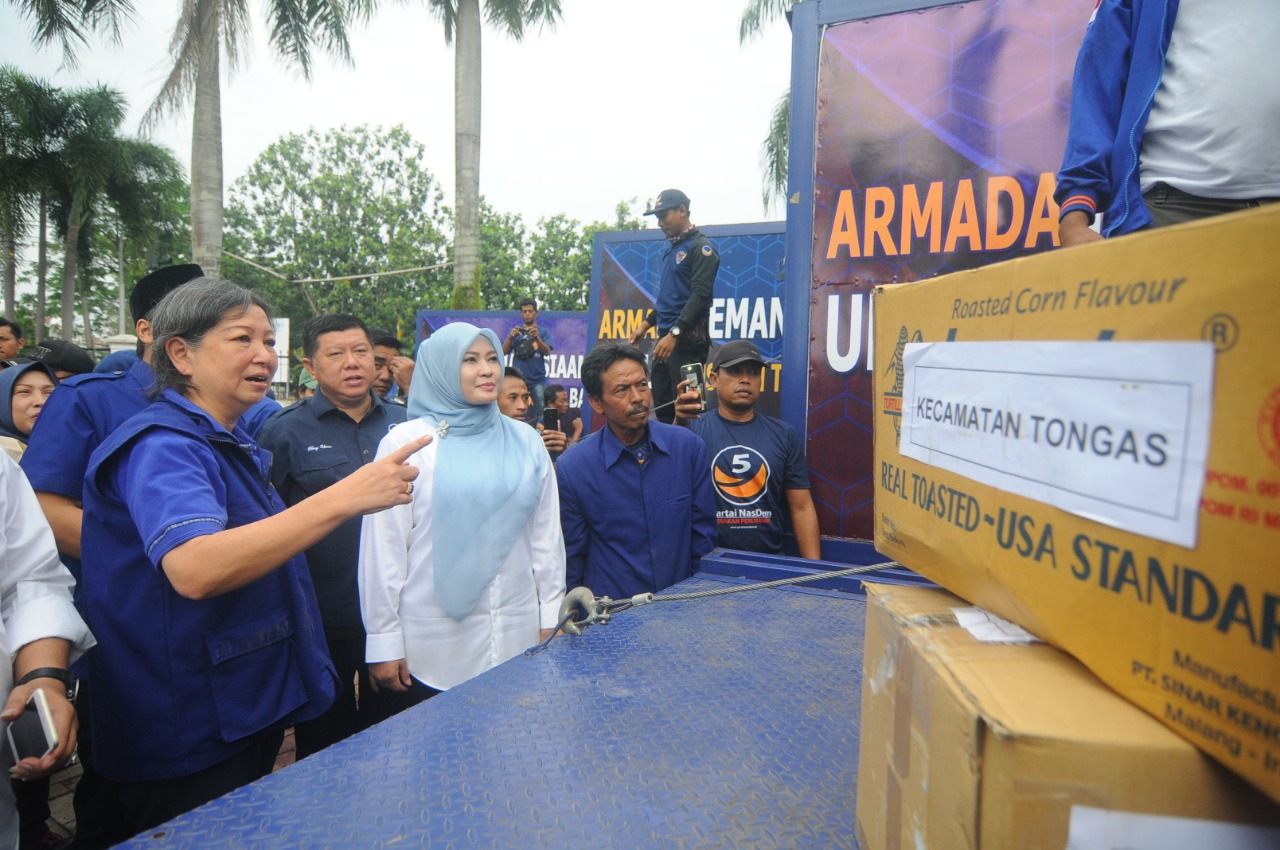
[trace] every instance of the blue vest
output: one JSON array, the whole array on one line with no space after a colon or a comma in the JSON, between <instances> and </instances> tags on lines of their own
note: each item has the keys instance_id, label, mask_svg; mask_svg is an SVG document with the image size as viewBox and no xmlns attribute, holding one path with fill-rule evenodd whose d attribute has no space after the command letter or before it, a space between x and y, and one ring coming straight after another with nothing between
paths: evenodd
<instances>
[{"instance_id":1,"label":"blue vest","mask_svg":"<svg viewBox=\"0 0 1280 850\"><path fill-rule=\"evenodd\" d=\"M213 598L193 601L176 593L159 565L166 553L195 537L256 522L285 509L268 480L269 454L258 448L239 424L231 434L183 397L167 390L159 401L123 424L93 453L85 483L82 552L85 615L99 643L92 657L94 735L93 752L98 771L115 781L151 781L186 776L224 761L250 744L257 733L316 717L333 703L338 677L328 656L314 591L302 556L296 556L252 584Z\"/></svg>"}]
</instances>

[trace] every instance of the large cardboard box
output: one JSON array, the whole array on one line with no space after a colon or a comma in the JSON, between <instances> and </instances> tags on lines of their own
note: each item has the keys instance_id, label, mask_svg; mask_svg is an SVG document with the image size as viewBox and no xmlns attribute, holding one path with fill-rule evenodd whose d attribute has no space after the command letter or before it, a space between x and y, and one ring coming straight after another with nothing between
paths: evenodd
<instances>
[{"instance_id":1,"label":"large cardboard box","mask_svg":"<svg viewBox=\"0 0 1280 850\"><path fill-rule=\"evenodd\" d=\"M938 848L949 850L1043 850L1131 848L1232 847L1280 847L1280 807L1102 684L1073 658L1043 643L1010 645L980 642L957 624L952 609L968 604L940 589L869 585L857 801L858 843L863 850ZM1169 841L1170 829L1189 843Z\"/></svg>"},{"instance_id":2,"label":"large cardboard box","mask_svg":"<svg viewBox=\"0 0 1280 850\"><path fill-rule=\"evenodd\" d=\"M876 548L972 602L1015 622L1078 658L1108 685L1280 801L1280 205L1257 210L1021 259L927 281L879 288L874 295L877 409L875 434Z\"/></svg>"}]
</instances>

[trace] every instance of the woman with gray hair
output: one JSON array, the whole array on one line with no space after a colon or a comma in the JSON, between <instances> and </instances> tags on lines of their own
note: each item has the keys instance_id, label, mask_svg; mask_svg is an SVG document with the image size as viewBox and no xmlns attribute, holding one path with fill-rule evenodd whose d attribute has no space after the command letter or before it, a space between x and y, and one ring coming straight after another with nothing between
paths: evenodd
<instances>
[{"instance_id":1,"label":"woman with gray hair","mask_svg":"<svg viewBox=\"0 0 1280 850\"><path fill-rule=\"evenodd\" d=\"M117 782L127 821L134 830L145 830L271 771L286 725L320 715L334 700L336 674L327 654L315 596L302 553L348 518L410 503L416 470L404 461L429 441L419 440L287 510L268 481L269 455L257 447L239 419L265 395L277 364L269 305L255 294L225 280L201 278L166 295L151 316L157 401L116 430L93 454L86 477L82 539L84 606L100 645L92 655L93 756L99 773Z\"/></svg>"}]
</instances>

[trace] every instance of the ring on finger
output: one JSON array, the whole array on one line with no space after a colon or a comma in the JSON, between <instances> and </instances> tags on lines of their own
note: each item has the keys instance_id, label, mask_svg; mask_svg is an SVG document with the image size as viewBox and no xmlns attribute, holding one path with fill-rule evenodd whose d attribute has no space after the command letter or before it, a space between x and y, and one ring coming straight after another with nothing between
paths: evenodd
<instances>
[{"instance_id":1,"label":"ring on finger","mask_svg":"<svg viewBox=\"0 0 1280 850\"><path fill-rule=\"evenodd\" d=\"M405 493L407 495L412 495L414 490L414 486L412 482L407 482Z\"/></svg>"}]
</instances>

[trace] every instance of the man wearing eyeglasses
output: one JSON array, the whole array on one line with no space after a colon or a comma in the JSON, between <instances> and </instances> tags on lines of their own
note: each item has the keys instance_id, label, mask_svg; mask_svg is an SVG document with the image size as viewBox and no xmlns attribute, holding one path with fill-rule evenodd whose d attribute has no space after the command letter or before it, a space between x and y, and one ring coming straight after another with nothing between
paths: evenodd
<instances>
[{"instance_id":1,"label":"man wearing eyeglasses","mask_svg":"<svg viewBox=\"0 0 1280 850\"><path fill-rule=\"evenodd\" d=\"M709 350L709 317L715 278L720 264L720 258L713 244L690 220L688 195L677 189L666 189L659 194L645 214L656 216L660 228L670 244L665 257L655 306L637 328L631 340L633 345L639 345L642 338L653 326L658 328L658 340L652 352L652 396L658 419L666 423L673 423L675 388L681 379L680 366L692 363L705 363Z\"/></svg>"}]
</instances>

